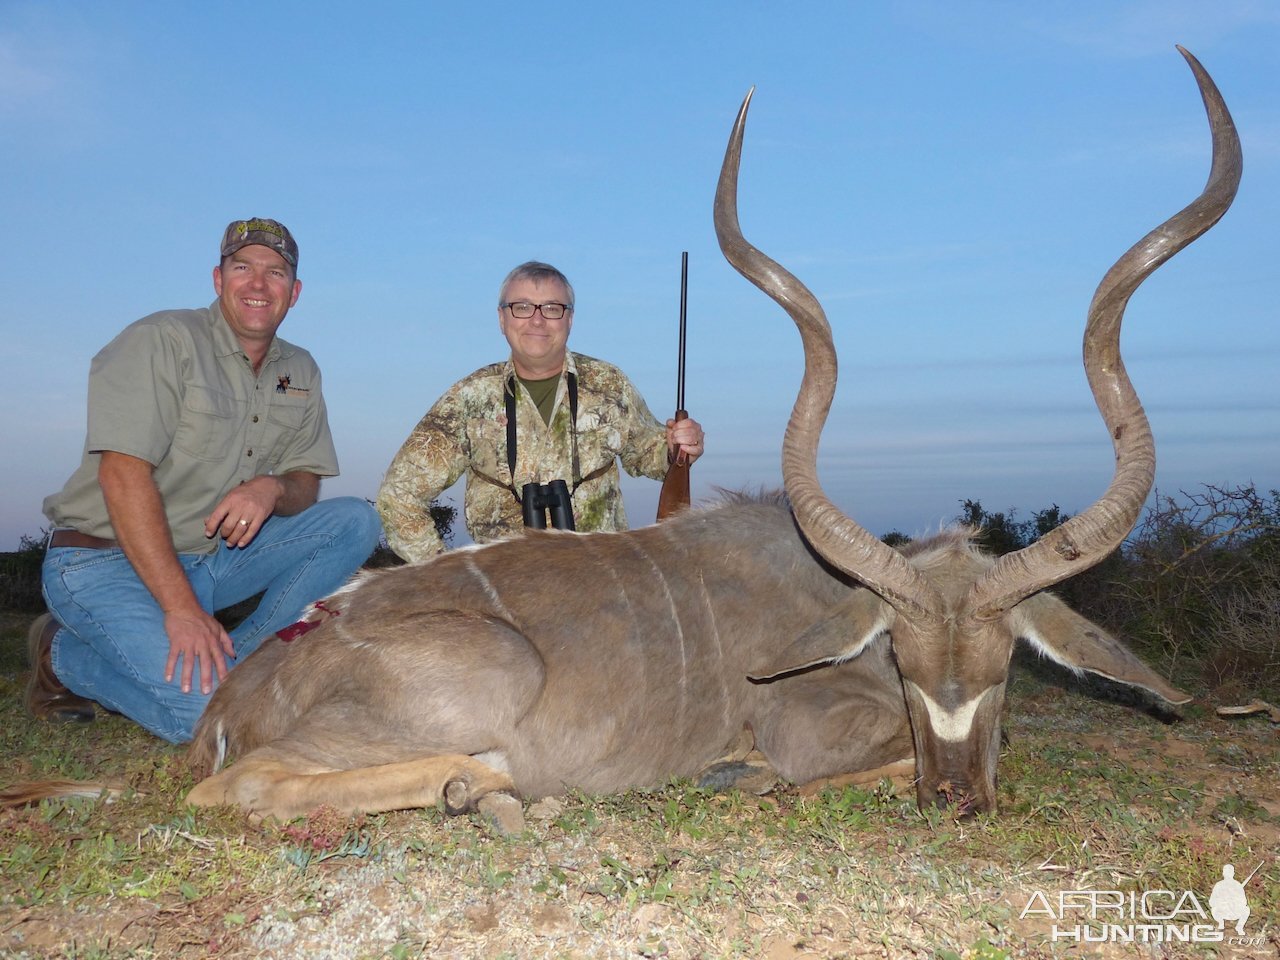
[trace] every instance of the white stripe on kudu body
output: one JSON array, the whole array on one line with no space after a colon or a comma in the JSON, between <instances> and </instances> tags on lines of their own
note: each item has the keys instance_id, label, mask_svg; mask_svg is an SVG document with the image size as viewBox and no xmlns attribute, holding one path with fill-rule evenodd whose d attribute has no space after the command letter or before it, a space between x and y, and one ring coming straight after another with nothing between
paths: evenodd
<instances>
[{"instance_id":1,"label":"white stripe on kudu body","mask_svg":"<svg viewBox=\"0 0 1280 960\"><path fill-rule=\"evenodd\" d=\"M511 612L503 602L497 589L489 578L476 563L473 556L468 556L465 561L466 567L480 583L486 594L493 603L498 613L509 621L515 622Z\"/></svg>"}]
</instances>

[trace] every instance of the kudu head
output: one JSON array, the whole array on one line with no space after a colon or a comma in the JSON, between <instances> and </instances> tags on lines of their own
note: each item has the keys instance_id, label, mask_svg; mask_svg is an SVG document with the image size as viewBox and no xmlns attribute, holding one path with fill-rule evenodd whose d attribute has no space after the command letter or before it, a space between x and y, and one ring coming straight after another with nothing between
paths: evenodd
<instances>
[{"instance_id":1,"label":"kudu head","mask_svg":"<svg viewBox=\"0 0 1280 960\"><path fill-rule=\"evenodd\" d=\"M783 442L783 475L798 523L810 542L829 562L866 585L836 615L810 630L752 676L766 679L827 662L847 661L887 632L901 674L917 753L917 799L922 807L954 803L963 812L994 811L1001 714L1013 645L1018 637L1073 671L1087 671L1148 690L1172 704L1188 700L1103 631L1042 590L1098 563L1121 543L1136 521L1154 481L1154 446L1149 423L1121 361L1119 339L1125 305L1144 279L1219 220L1233 200L1243 167L1236 129L1214 83L1194 57L1179 47L1195 75L1210 122L1214 153L1208 183L1199 197L1128 250L1102 279L1089 309L1083 349L1086 374L1115 451L1115 473L1099 501L1026 548L994 560L969 549L966 537L952 538L951 544L909 556L888 547L836 507L822 490L817 477L818 440L835 392L836 358L831 329L819 302L798 279L743 238L737 217L737 184L746 116L753 90L744 100L729 140L715 199L715 226L722 251L732 265L785 309L798 327L804 345L805 372Z\"/></svg>"}]
</instances>

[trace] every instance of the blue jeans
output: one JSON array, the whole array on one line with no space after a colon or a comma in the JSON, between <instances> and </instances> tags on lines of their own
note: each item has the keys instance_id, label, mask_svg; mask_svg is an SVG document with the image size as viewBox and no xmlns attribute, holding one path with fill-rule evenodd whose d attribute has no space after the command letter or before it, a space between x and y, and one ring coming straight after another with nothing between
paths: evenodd
<instances>
[{"instance_id":1,"label":"blue jeans","mask_svg":"<svg viewBox=\"0 0 1280 960\"><path fill-rule=\"evenodd\" d=\"M52 641L52 663L55 674L72 692L129 717L162 739L176 743L190 740L195 724L210 698L199 692L198 672L191 693L182 693L177 676L166 684L163 671L170 650L162 612L121 549L49 548L43 566L43 593L50 611L62 626ZM361 498L345 497L321 501L297 515L270 517L247 548L228 548L220 542L214 553L178 555L201 606L211 614L266 591L255 611L231 631L237 662L257 648L265 638L296 621L306 606L338 589L371 554L382 530L374 509Z\"/></svg>"}]
</instances>

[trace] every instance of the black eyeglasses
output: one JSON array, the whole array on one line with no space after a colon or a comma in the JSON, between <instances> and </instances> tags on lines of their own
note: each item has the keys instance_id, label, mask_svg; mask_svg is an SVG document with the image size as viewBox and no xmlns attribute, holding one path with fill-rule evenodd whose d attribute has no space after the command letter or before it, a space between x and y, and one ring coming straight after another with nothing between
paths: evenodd
<instances>
[{"instance_id":1,"label":"black eyeglasses","mask_svg":"<svg viewBox=\"0 0 1280 960\"><path fill-rule=\"evenodd\" d=\"M539 304L526 301L504 302L499 306L509 309L513 317L519 319L530 319L536 311L540 311L545 319L550 320L562 319L567 312L572 312L573 306L558 302L550 302Z\"/></svg>"}]
</instances>

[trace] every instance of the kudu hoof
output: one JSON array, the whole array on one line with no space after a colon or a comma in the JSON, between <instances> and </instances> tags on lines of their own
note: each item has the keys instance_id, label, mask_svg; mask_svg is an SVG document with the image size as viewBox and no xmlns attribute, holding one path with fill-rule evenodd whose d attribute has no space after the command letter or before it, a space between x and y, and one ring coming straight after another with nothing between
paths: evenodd
<instances>
[{"instance_id":1,"label":"kudu hoof","mask_svg":"<svg viewBox=\"0 0 1280 960\"><path fill-rule=\"evenodd\" d=\"M449 816L458 816L470 812L472 806L469 783L464 779L455 779L447 782L444 788L443 795L445 811Z\"/></svg>"},{"instance_id":2,"label":"kudu hoof","mask_svg":"<svg viewBox=\"0 0 1280 960\"><path fill-rule=\"evenodd\" d=\"M482 796L475 806L487 825L498 834L502 836L510 836L523 832L525 825L522 802L510 794L494 792Z\"/></svg>"},{"instance_id":3,"label":"kudu hoof","mask_svg":"<svg viewBox=\"0 0 1280 960\"><path fill-rule=\"evenodd\" d=\"M759 762L728 761L714 764L700 773L697 780L698 787L721 793L734 789L759 796L770 792L778 783L778 775L767 763Z\"/></svg>"}]
</instances>

